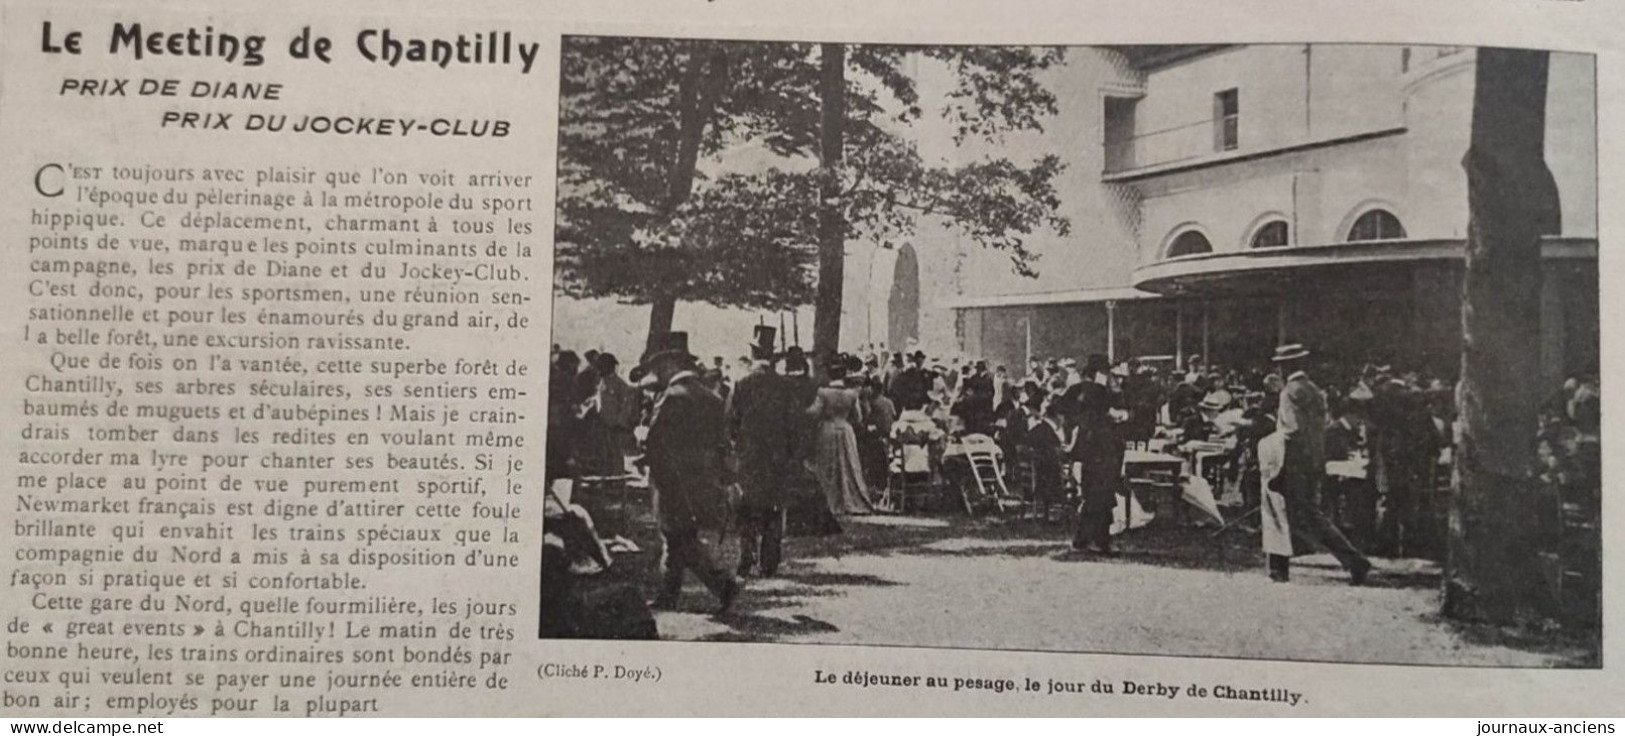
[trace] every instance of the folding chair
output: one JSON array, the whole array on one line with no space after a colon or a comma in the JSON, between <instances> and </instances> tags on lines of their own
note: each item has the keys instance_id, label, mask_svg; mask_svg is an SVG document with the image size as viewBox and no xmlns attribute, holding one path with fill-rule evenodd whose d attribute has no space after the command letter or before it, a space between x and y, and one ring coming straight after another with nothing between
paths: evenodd
<instances>
[{"instance_id":1,"label":"folding chair","mask_svg":"<svg viewBox=\"0 0 1625 736\"><path fill-rule=\"evenodd\" d=\"M915 442L898 440L889 443L887 484L881 500L897 512L906 512L910 493L916 490L930 491L933 486L933 471L931 464L929 439Z\"/></svg>"},{"instance_id":2,"label":"folding chair","mask_svg":"<svg viewBox=\"0 0 1625 736\"><path fill-rule=\"evenodd\" d=\"M980 499L989 500L995 511L1002 511L1006 502L1019 503L1004 482L1004 470L1001 463L998 446L992 438L984 434L971 434L962 438L966 458ZM967 497L965 501L968 513L972 511L973 502Z\"/></svg>"},{"instance_id":3,"label":"folding chair","mask_svg":"<svg viewBox=\"0 0 1625 736\"><path fill-rule=\"evenodd\" d=\"M580 476L574 483L573 496L585 507L596 507L596 516L601 520L600 525L611 529L617 534L627 534L630 527L629 507L631 502L631 490L629 481L638 476L624 475Z\"/></svg>"},{"instance_id":4,"label":"folding chair","mask_svg":"<svg viewBox=\"0 0 1625 736\"><path fill-rule=\"evenodd\" d=\"M1017 490L1012 494L1015 498L1029 505L1035 504L1037 478L1032 449L1024 444L1015 445L1008 458L1008 463L1004 465L1007 469L1010 484Z\"/></svg>"}]
</instances>

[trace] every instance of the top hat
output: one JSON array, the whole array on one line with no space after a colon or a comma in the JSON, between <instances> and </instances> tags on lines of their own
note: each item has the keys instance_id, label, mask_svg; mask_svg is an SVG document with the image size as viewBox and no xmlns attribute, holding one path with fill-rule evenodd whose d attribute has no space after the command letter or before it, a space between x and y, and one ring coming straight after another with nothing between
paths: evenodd
<instances>
[{"instance_id":1,"label":"top hat","mask_svg":"<svg viewBox=\"0 0 1625 736\"><path fill-rule=\"evenodd\" d=\"M1276 347L1272 360L1278 363L1298 360L1310 356L1310 351L1301 344L1289 344Z\"/></svg>"},{"instance_id":2,"label":"top hat","mask_svg":"<svg viewBox=\"0 0 1625 736\"><path fill-rule=\"evenodd\" d=\"M1092 375L1098 373L1106 373L1110 371L1110 365L1109 360L1104 354L1092 354L1087 357L1084 366L1083 373L1087 375Z\"/></svg>"},{"instance_id":3,"label":"top hat","mask_svg":"<svg viewBox=\"0 0 1625 736\"><path fill-rule=\"evenodd\" d=\"M777 331L775 327L764 325L756 325L753 331L753 342L749 345L751 356L756 359L772 359L775 355L774 344L776 340Z\"/></svg>"},{"instance_id":4,"label":"top hat","mask_svg":"<svg viewBox=\"0 0 1625 736\"><path fill-rule=\"evenodd\" d=\"M800 346L790 346L783 355L784 359L784 370L786 373L793 372L804 372L808 371L810 366L803 350Z\"/></svg>"},{"instance_id":5,"label":"top hat","mask_svg":"<svg viewBox=\"0 0 1625 736\"><path fill-rule=\"evenodd\" d=\"M681 331L672 331L654 336L649 348L641 362L644 366L651 365L660 359L677 359L687 361L697 360L688 350L688 333Z\"/></svg>"}]
</instances>

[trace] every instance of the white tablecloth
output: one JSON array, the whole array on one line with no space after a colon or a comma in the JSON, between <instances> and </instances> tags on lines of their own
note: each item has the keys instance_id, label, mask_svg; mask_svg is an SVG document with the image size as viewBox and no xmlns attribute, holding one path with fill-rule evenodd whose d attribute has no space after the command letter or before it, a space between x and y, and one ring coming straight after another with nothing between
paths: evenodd
<instances>
[{"instance_id":1,"label":"white tablecloth","mask_svg":"<svg viewBox=\"0 0 1625 736\"><path fill-rule=\"evenodd\" d=\"M1364 459L1351 459L1347 460L1328 461L1325 466L1326 475L1333 477L1354 480L1365 480L1368 476L1368 461Z\"/></svg>"}]
</instances>

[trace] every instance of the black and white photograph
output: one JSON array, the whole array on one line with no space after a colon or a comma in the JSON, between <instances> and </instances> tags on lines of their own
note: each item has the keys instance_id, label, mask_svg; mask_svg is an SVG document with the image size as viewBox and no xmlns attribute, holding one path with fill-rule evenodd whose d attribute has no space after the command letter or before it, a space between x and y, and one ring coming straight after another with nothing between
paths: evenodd
<instances>
[{"instance_id":1,"label":"black and white photograph","mask_svg":"<svg viewBox=\"0 0 1625 736\"><path fill-rule=\"evenodd\" d=\"M1601 668L1602 602L1597 78L1595 56L1557 51L1429 45L1321 44L1078 46L912 45L565 35L561 50L539 637L849 645L1501 668Z\"/></svg>"}]
</instances>

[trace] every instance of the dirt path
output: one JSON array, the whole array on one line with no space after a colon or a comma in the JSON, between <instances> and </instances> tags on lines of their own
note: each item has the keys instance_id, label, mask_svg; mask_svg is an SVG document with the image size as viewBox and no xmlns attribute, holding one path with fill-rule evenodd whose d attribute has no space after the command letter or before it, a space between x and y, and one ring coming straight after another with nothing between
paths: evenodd
<instances>
[{"instance_id":1,"label":"dirt path","mask_svg":"<svg viewBox=\"0 0 1625 736\"><path fill-rule=\"evenodd\" d=\"M1438 620L1437 567L1418 560L1380 560L1369 586L1353 588L1328 554L1297 559L1291 584L1272 583L1263 572L1255 540L1238 532L1216 540L1203 529L1138 530L1118 542L1122 553L1114 558L1087 557L1070 551L1063 528L1026 521L876 517L852 521L841 537L790 540L788 562L775 579L751 579L732 616L709 615L716 602L690 581L681 610L658 615L662 637L685 640L765 641L1158 654L1330 661L1537 667L1574 666L1584 653L1561 643L1507 645ZM735 560L730 544L722 556Z\"/></svg>"}]
</instances>

